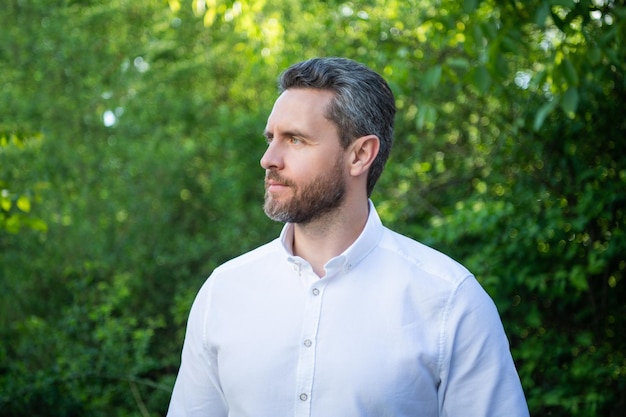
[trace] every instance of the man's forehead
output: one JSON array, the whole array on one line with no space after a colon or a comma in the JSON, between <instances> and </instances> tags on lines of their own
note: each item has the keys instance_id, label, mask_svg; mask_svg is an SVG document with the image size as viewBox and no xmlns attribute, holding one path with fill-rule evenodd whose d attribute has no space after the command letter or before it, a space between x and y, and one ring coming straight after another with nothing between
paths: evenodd
<instances>
[{"instance_id":1,"label":"man's forehead","mask_svg":"<svg viewBox=\"0 0 626 417\"><path fill-rule=\"evenodd\" d=\"M332 91L307 88L299 88L295 89L286 89L276 100L267 121L268 126L276 122L287 123L296 118L304 120L310 118L322 117L326 118L326 110L333 97Z\"/></svg>"},{"instance_id":2,"label":"man's forehead","mask_svg":"<svg viewBox=\"0 0 626 417\"><path fill-rule=\"evenodd\" d=\"M312 109L316 109L325 110L327 106L331 101L334 96L333 92L329 90L308 88L291 88L282 92L277 98L274 103L273 109L284 106L289 108L308 107Z\"/></svg>"}]
</instances>

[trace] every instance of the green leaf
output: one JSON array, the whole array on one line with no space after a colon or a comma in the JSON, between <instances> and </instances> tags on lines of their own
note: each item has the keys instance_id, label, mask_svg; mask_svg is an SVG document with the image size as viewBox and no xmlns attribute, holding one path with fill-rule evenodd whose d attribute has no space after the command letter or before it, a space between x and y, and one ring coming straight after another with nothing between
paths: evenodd
<instances>
[{"instance_id":1,"label":"green leaf","mask_svg":"<svg viewBox=\"0 0 626 417\"><path fill-rule=\"evenodd\" d=\"M477 7L479 3L479 0L464 0L463 3L463 9L466 13L470 13L474 11Z\"/></svg>"},{"instance_id":2,"label":"green leaf","mask_svg":"<svg viewBox=\"0 0 626 417\"><path fill-rule=\"evenodd\" d=\"M487 92L491 84L491 77L486 67L484 66L480 66L475 69L472 77L473 85L483 94Z\"/></svg>"},{"instance_id":3,"label":"green leaf","mask_svg":"<svg viewBox=\"0 0 626 417\"><path fill-rule=\"evenodd\" d=\"M33 230L35 230L43 232L47 232L48 230L48 226L46 222L41 219L37 218L30 218L32 219L28 219L28 226Z\"/></svg>"},{"instance_id":4,"label":"green leaf","mask_svg":"<svg viewBox=\"0 0 626 417\"><path fill-rule=\"evenodd\" d=\"M579 100L579 95L577 87L570 87L565 93L560 101L560 105L563 110L569 117L573 117L575 114L578 106Z\"/></svg>"},{"instance_id":5,"label":"green leaf","mask_svg":"<svg viewBox=\"0 0 626 417\"><path fill-rule=\"evenodd\" d=\"M423 85L425 90L427 91L435 89L439 84L441 77L442 73L442 69L441 65L436 65L428 70L424 75L423 80Z\"/></svg>"},{"instance_id":6,"label":"green leaf","mask_svg":"<svg viewBox=\"0 0 626 417\"><path fill-rule=\"evenodd\" d=\"M497 36L498 32L498 28L496 24L492 22L488 21L489 22L484 22L481 26L482 32L486 38L490 40L494 39Z\"/></svg>"},{"instance_id":7,"label":"green leaf","mask_svg":"<svg viewBox=\"0 0 626 417\"><path fill-rule=\"evenodd\" d=\"M540 108L536 114L533 126L535 131L539 131L548 115L553 112L557 105L556 99L546 103Z\"/></svg>"},{"instance_id":8,"label":"green leaf","mask_svg":"<svg viewBox=\"0 0 626 417\"><path fill-rule=\"evenodd\" d=\"M423 104L419 109L416 121L416 126L418 130L422 130L427 126L435 123L437 116L437 112L434 106L430 104Z\"/></svg>"},{"instance_id":9,"label":"green leaf","mask_svg":"<svg viewBox=\"0 0 626 417\"><path fill-rule=\"evenodd\" d=\"M447 65L453 68L463 69L467 69L471 66L470 65L469 61L465 58L449 58L445 61Z\"/></svg>"},{"instance_id":10,"label":"green leaf","mask_svg":"<svg viewBox=\"0 0 626 417\"><path fill-rule=\"evenodd\" d=\"M536 12L535 15L534 21L536 25L543 28L545 25L547 17L550 12L550 6L547 2L543 2L540 7L538 7Z\"/></svg>"},{"instance_id":11,"label":"green leaf","mask_svg":"<svg viewBox=\"0 0 626 417\"><path fill-rule=\"evenodd\" d=\"M18 208L22 211L26 213L30 212L31 208L31 202L29 198L23 195L21 195L17 200L16 204Z\"/></svg>"},{"instance_id":12,"label":"green leaf","mask_svg":"<svg viewBox=\"0 0 626 417\"><path fill-rule=\"evenodd\" d=\"M588 289L588 284L586 272L580 265L576 265L578 266L573 267L569 277L570 284L576 289L580 291L584 291Z\"/></svg>"},{"instance_id":13,"label":"green leaf","mask_svg":"<svg viewBox=\"0 0 626 417\"><path fill-rule=\"evenodd\" d=\"M578 86L579 84L579 78L576 70L573 64L570 59L565 58L561 65L564 76L569 85Z\"/></svg>"},{"instance_id":14,"label":"green leaf","mask_svg":"<svg viewBox=\"0 0 626 417\"><path fill-rule=\"evenodd\" d=\"M573 9L578 1L570 0L550 0L549 4L556 6L561 6L568 9Z\"/></svg>"},{"instance_id":15,"label":"green leaf","mask_svg":"<svg viewBox=\"0 0 626 417\"><path fill-rule=\"evenodd\" d=\"M543 86L547 79L547 72L544 68L544 70L541 70L534 75L531 80L530 85L536 88L540 88Z\"/></svg>"},{"instance_id":16,"label":"green leaf","mask_svg":"<svg viewBox=\"0 0 626 417\"><path fill-rule=\"evenodd\" d=\"M0 208L5 211L7 212L11 209L12 205L12 203L11 199L6 196L2 195L0 195Z\"/></svg>"}]
</instances>

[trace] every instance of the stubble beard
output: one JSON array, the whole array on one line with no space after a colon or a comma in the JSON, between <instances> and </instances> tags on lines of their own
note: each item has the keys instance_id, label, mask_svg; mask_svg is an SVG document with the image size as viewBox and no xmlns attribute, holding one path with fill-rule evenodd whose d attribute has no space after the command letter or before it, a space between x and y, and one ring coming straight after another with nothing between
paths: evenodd
<instances>
[{"instance_id":1,"label":"stubble beard","mask_svg":"<svg viewBox=\"0 0 626 417\"><path fill-rule=\"evenodd\" d=\"M332 212L343 203L346 191L346 186L342 171L341 160L339 158L331 170L319 176L309 183L299 186L281 177L274 171L268 171L266 179L274 179L290 187L293 191L293 196L285 202L280 202L273 199L266 185L264 208L265 213L270 219L280 222L289 223L306 224Z\"/></svg>"}]
</instances>

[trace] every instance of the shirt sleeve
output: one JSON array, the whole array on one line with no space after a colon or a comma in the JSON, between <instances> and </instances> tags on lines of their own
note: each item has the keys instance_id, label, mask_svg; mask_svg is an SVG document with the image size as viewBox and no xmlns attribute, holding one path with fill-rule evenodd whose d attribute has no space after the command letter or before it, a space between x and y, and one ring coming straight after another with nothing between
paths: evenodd
<instances>
[{"instance_id":1,"label":"shirt sleeve","mask_svg":"<svg viewBox=\"0 0 626 417\"><path fill-rule=\"evenodd\" d=\"M174 387L168 411L167 417L197 417L201 416L222 417L228 417L228 410L220 384L217 369L216 355L210 351L207 345L205 334L207 315L209 304L210 278L199 292L192 306L187 325L186 333L182 351L180 367Z\"/></svg>"},{"instance_id":2,"label":"shirt sleeve","mask_svg":"<svg viewBox=\"0 0 626 417\"><path fill-rule=\"evenodd\" d=\"M474 417L502 416L513 417L528 417L529 413L519 378L510 351L509 344L496 308L493 302L474 277L470 276L464 280L450 298L443 323L441 337L441 383L439 387L439 407L441 416L453 416L470 415Z\"/></svg>"}]
</instances>

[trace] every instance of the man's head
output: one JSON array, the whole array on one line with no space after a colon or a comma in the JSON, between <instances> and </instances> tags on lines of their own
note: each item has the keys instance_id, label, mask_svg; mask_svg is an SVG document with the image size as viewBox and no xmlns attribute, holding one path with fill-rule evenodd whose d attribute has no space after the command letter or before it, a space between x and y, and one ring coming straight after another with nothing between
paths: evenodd
<instances>
[{"instance_id":1,"label":"man's head","mask_svg":"<svg viewBox=\"0 0 626 417\"><path fill-rule=\"evenodd\" d=\"M368 173L367 184L367 196L371 195L374 187L382 172L392 148L395 111L395 100L392 92L385 80L379 75L362 64L343 58L315 58L292 65L282 73L279 81L281 91L297 88L305 88L330 91L334 94L325 116L337 127L342 147L346 149L355 139L368 135L374 135L378 137L380 145L379 151Z\"/></svg>"}]
</instances>

